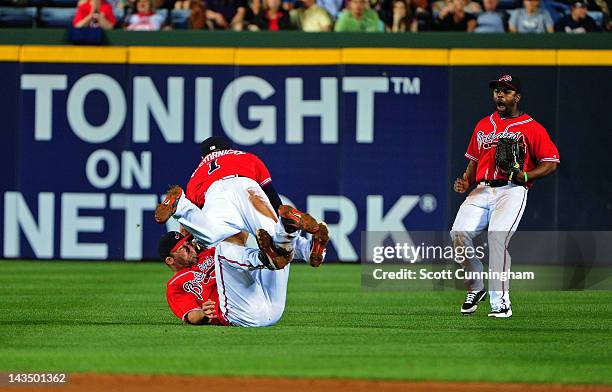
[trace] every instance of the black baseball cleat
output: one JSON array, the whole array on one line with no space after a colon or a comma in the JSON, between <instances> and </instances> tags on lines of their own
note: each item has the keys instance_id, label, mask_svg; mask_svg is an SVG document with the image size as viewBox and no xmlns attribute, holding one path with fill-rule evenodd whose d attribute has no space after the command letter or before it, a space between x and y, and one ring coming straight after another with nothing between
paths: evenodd
<instances>
[{"instance_id":1,"label":"black baseball cleat","mask_svg":"<svg viewBox=\"0 0 612 392\"><path fill-rule=\"evenodd\" d=\"M281 205L278 211L283 225L288 233L292 233L298 230L303 230L309 233L314 234L319 230L319 226L316 220L308 214L300 211L293 207L288 205Z\"/></svg>"},{"instance_id":2,"label":"black baseball cleat","mask_svg":"<svg viewBox=\"0 0 612 392\"><path fill-rule=\"evenodd\" d=\"M510 318L512 315L512 311L511 307L504 307L494 310L492 310L488 315L488 317L505 318Z\"/></svg>"},{"instance_id":3,"label":"black baseball cleat","mask_svg":"<svg viewBox=\"0 0 612 392\"><path fill-rule=\"evenodd\" d=\"M468 291L466 297L465 301L461 307L461 315L471 315L477 310L478 306L477 304L483 300L486 296L486 291L482 290L483 291Z\"/></svg>"},{"instance_id":4,"label":"black baseball cleat","mask_svg":"<svg viewBox=\"0 0 612 392\"><path fill-rule=\"evenodd\" d=\"M272 237L270 235L266 230L258 229L256 235L256 240L260 250L259 255L259 259L265 267L271 270L277 270L282 269L288 265L293 258L293 252L288 252L274 246Z\"/></svg>"},{"instance_id":5,"label":"black baseball cleat","mask_svg":"<svg viewBox=\"0 0 612 392\"><path fill-rule=\"evenodd\" d=\"M318 231L312 235L311 244L311 251L309 259L309 262L312 267L319 267L323 262L325 257L326 251L326 247L329 242L329 235L327 226L324 222L320 222Z\"/></svg>"},{"instance_id":6,"label":"black baseball cleat","mask_svg":"<svg viewBox=\"0 0 612 392\"><path fill-rule=\"evenodd\" d=\"M177 185L172 185L169 189L164 199L161 204L158 204L155 210L155 221L161 224L166 223L169 219L176 211L179 200L183 192L182 188Z\"/></svg>"}]
</instances>

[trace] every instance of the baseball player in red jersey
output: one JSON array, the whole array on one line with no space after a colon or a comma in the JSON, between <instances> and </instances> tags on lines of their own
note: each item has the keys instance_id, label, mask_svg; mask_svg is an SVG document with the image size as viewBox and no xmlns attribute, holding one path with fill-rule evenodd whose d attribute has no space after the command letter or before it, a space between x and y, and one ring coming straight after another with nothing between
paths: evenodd
<instances>
[{"instance_id":1,"label":"baseball player in red jersey","mask_svg":"<svg viewBox=\"0 0 612 392\"><path fill-rule=\"evenodd\" d=\"M268 170L260 159L253 154L233 149L226 139L218 137L212 137L201 143L202 159L188 183L186 193L178 186L171 187L162 203L156 208L155 218L158 223L165 223L172 215L190 232L206 245L213 245L240 232L247 232L253 234L261 244L261 238L257 237L257 230L261 228L273 235L274 246L290 253L292 240L297 234L296 224L303 230L313 235L313 247L310 257L311 265L317 267L321 264L329 238L327 227L324 222L318 222L312 217L282 203L278 194L272 185L272 181ZM289 228L288 232L284 231L285 226Z\"/></svg>"},{"instance_id":2,"label":"baseball player in red jersey","mask_svg":"<svg viewBox=\"0 0 612 392\"><path fill-rule=\"evenodd\" d=\"M216 281L214 254L215 248L206 249L197 254L192 240L191 235L185 236L178 232L171 231L161 237L158 244L158 252L161 258L175 273L167 283L166 296L169 305L173 313L185 322L192 324L198 324L229 325L229 321L223 316L219 309L219 298Z\"/></svg>"},{"instance_id":3,"label":"baseball player in red jersey","mask_svg":"<svg viewBox=\"0 0 612 392\"><path fill-rule=\"evenodd\" d=\"M465 155L469 163L462 177L455 180L454 190L459 193L465 193L472 184L477 186L467 197L460 207L452 228L451 235L455 247L473 247L472 239L482 231L488 228L489 258L489 271L491 275L510 272L511 259L507 249L511 237L518 226L526 205L528 189L533 185L533 181L544 177L555 171L560 160L559 153L544 127L527 114L519 111L518 104L521 98L521 83L514 75L505 74L490 82L489 86L492 90L496 111L478 122L475 128ZM509 179L509 175L497 166L495 158L497 142L500 138L517 140L524 143L526 151L523 167ZM512 310L509 295L508 281L489 278L489 291L491 310L489 317L512 317ZM464 283L468 291L465 301L461 307L461 314L468 315L476 311L478 303L487 296L482 278L466 279ZM483 265L479 259L474 258L463 263L463 270L477 276L483 272Z\"/></svg>"},{"instance_id":4,"label":"baseball player in red jersey","mask_svg":"<svg viewBox=\"0 0 612 392\"><path fill-rule=\"evenodd\" d=\"M231 143L227 139L220 137L211 137L201 143L202 160L190 177L186 190L186 197L201 209L204 205L205 195L211 185L217 180L235 177L249 178L255 181L263 190L275 211L281 206L281 200L273 186L271 176L265 164L254 154L232 149Z\"/></svg>"},{"instance_id":5,"label":"baseball player in red jersey","mask_svg":"<svg viewBox=\"0 0 612 392\"><path fill-rule=\"evenodd\" d=\"M233 325L251 327L273 325L280 319L284 310L289 272L289 266L276 271L261 268L262 251L242 246L242 240L235 237L219 243L217 247L196 251L197 245L190 234L186 237L178 232L168 232L161 237L158 246L158 254L174 273L167 284L166 297L170 308L177 317L189 324ZM311 247L310 241L301 237L295 237L294 244L296 258L308 259ZM263 235L271 242L271 237L264 232Z\"/></svg>"}]
</instances>

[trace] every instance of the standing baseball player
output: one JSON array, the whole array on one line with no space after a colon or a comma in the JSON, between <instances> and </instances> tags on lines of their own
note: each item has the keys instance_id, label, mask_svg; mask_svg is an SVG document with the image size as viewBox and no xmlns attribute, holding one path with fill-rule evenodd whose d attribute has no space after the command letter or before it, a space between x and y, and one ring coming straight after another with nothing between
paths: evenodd
<instances>
[{"instance_id":1,"label":"standing baseball player","mask_svg":"<svg viewBox=\"0 0 612 392\"><path fill-rule=\"evenodd\" d=\"M297 235L296 230L303 230L313 235L313 247L310 257L310 265L317 267L322 263L329 238L327 226L322 222L318 222L309 215L301 212L290 206L281 204L278 194L272 185L269 172L261 160L254 155L246 152L232 149L228 140L218 137L212 137L201 143L202 160L192 175L185 193L179 185L171 187L162 203L158 205L155 211L155 220L159 223L165 223L172 215L190 232L206 245L211 245L242 232L253 233L261 247L257 231L260 227L273 235L274 246L288 253L292 251L292 239ZM284 226L288 228L289 232L283 231Z\"/></svg>"},{"instance_id":2,"label":"standing baseball player","mask_svg":"<svg viewBox=\"0 0 612 392\"><path fill-rule=\"evenodd\" d=\"M232 325L250 327L274 325L281 318L285 305L287 286L290 266L277 270L266 269L262 262L267 256L260 250L244 247L244 242L237 235L219 243L216 248L196 250L197 244L191 241L193 235L184 236L180 233L172 231L165 234L159 240L158 251L161 258L174 273L167 284L166 295L168 303L173 313L186 323L198 325L206 324L221 325ZM293 244L296 258L309 259L311 246L310 241L302 237L294 237ZM265 243L271 244L272 238L266 231L260 230ZM277 254L277 258L283 258L282 254Z\"/></svg>"},{"instance_id":3,"label":"standing baseball player","mask_svg":"<svg viewBox=\"0 0 612 392\"><path fill-rule=\"evenodd\" d=\"M528 190L536 179L540 179L555 171L560 160L559 153L544 127L527 114L518 110L522 92L520 81L513 75L505 74L489 83L496 111L478 122L469 143L465 157L469 159L469 163L462 177L455 180L454 189L457 193L464 193L473 185L477 186L467 197L460 207L452 228L451 235L455 247L473 247L473 237L488 228L489 258L489 270L492 274L510 271L511 260L507 248L511 237L517 228L525 208ZM500 279L489 279L489 290L491 311L487 316L506 318L512 316L508 282ZM467 295L460 312L465 315L475 313L478 303L486 297L483 279L466 279ZM483 273L483 264L478 258L472 258L461 265L466 272Z\"/></svg>"}]
</instances>

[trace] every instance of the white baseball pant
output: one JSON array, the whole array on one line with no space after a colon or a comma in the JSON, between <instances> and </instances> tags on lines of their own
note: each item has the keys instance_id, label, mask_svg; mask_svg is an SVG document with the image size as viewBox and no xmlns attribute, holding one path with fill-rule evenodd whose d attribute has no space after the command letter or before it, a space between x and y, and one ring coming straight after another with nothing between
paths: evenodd
<instances>
[{"instance_id":1,"label":"white baseball pant","mask_svg":"<svg viewBox=\"0 0 612 392\"><path fill-rule=\"evenodd\" d=\"M507 249L510 240L518 226L526 205L528 188L513 184L500 187L492 187L480 184L469 194L460 207L451 230L451 235L454 246L473 247L473 238L488 228L489 260L489 270L493 273L510 272L511 259ZM509 281L502 281L498 279L489 279L489 292L491 308L495 310L510 306L509 289ZM483 264L477 257L464 262L463 266L466 271L483 272ZM468 290L480 291L484 289L483 279L466 280L464 282Z\"/></svg>"},{"instance_id":2,"label":"white baseball pant","mask_svg":"<svg viewBox=\"0 0 612 392\"><path fill-rule=\"evenodd\" d=\"M287 233L277 216L266 195L257 182L249 178L234 176L215 181L206 192L204 205L201 209L189 201L183 193L180 197L174 217L197 239L207 245L213 245L243 231L247 232L255 236L258 229L264 229L271 235L276 246L288 251L292 251L292 241L299 233Z\"/></svg>"},{"instance_id":3,"label":"white baseball pant","mask_svg":"<svg viewBox=\"0 0 612 392\"><path fill-rule=\"evenodd\" d=\"M217 245L215 255L215 269L221 310L232 325L250 327L270 326L278 322L284 312L289 274L291 264L280 270L251 269L260 263L258 259L259 250L240 246L232 243L222 242ZM295 259L309 260L311 242L303 237L295 237L294 242Z\"/></svg>"}]
</instances>

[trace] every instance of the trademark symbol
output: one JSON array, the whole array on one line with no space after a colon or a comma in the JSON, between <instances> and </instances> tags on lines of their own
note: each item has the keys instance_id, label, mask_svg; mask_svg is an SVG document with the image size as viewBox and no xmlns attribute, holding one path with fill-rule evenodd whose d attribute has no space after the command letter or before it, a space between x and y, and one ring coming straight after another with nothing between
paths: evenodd
<instances>
[{"instance_id":1,"label":"trademark symbol","mask_svg":"<svg viewBox=\"0 0 612 392\"><path fill-rule=\"evenodd\" d=\"M419 206L423 212L430 213L434 211L436 209L437 205L437 201L436 197L430 194L425 194L420 198L419 202Z\"/></svg>"},{"instance_id":2,"label":"trademark symbol","mask_svg":"<svg viewBox=\"0 0 612 392\"><path fill-rule=\"evenodd\" d=\"M395 94L416 95L420 95L420 78L416 77L412 78L404 77L390 77L389 80L393 87L393 91Z\"/></svg>"}]
</instances>

